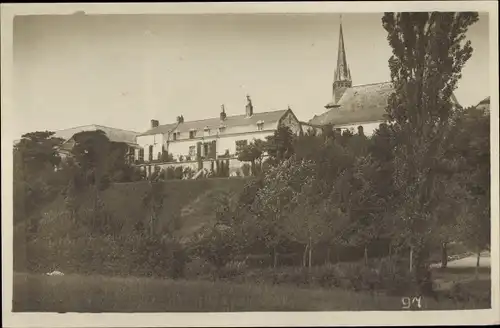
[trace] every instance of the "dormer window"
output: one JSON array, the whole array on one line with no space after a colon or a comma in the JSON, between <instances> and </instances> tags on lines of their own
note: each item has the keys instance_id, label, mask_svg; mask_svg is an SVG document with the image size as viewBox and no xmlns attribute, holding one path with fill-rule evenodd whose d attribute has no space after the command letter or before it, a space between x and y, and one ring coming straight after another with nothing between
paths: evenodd
<instances>
[{"instance_id":1,"label":"dormer window","mask_svg":"<svg viewBox=\"0 0 500 328\"><path fill-rule=\"evenodd\" d=\"M205 125L204 130L205 135L210 135L210 130L208 126L206 126Z\"/></svg>"},{"instance_id":2,"label":"dormer window","mask_svg":"<svg viewBox=\"0 0 500 328\"><path fill-rule=\"evenodd\" d=\"M263 130L264 122L261 120L260 119L257 123L258 131L262 131Z\"/></svg>"},{"instance_id":3,"label":"dormer window","mask_svg":"<svg viewBox=\"0 0 500 328\"><path fill-rule=\"evenodd\" d=\"M225 126L220 126L219 129L219 133L224 133L226 128Z\"/></svg>"},{"instance_id":4,"label":"dormer window","mask_svg":"<svg viewBox=\"0 0 500 328\"><path fill-rule=\"evenodd\" d=\"M192 129L189 131L189 137L190 139L194 139L196 136L196 130Z\"/></svg>"},{"instance_id":5,"label":"dormer window","mask_svg":"<svg viewBox=\"0 0 500 328\"><path fill-rule=\"evenodd\" d=\"M177 133L179 132L175 132L172 134L172 138L175 142L176 141L178 137Z\"/></svg>"}]
</instances>

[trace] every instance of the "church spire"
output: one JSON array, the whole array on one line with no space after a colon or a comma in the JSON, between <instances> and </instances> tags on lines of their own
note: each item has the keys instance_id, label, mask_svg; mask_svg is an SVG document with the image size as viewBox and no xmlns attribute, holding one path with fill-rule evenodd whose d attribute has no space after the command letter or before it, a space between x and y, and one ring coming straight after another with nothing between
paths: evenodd
<instances>
[{"instance_id":1,"label":"church spire","mask_svg":"<svg viewBox=\"0 0 500 328\"><path fill-rule=\"evenodd\" d=\"M337 64L334 75L333 88L333 97L332 101L325 106L328 109L338 107L338 103L344 93L346 89L352 87L352 82L350 70L347 63L346 53L345 49L343 33L342 22L342 14L340 17L340 23L339 38L338 47Z\"/></svg>"},{"instance_id":2,"label":"church spire","mask_svg":"<svg viewBox=\"0 0 500 328\"><path fill-rule=\"evenodd\" d=\"M346 53L344 43L343 31L342 26L342 14L340 17L340 27L338 47L337 65L335 75L335 81L351 81L350 71L347 64Z\"/></svg>"}]
</instances>

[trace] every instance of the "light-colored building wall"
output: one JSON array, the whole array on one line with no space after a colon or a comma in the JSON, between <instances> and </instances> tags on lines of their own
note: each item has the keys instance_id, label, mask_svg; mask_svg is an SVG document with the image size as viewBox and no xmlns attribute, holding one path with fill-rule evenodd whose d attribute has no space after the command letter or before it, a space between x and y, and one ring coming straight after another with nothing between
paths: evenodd
<instances>
[{"instance_id":1,"label":"light-colored building wall","mask_svg":"<svg viewBox=\"0 0 500 328\"><path fill-rule=\"evenodd\" d=\"M153 152L152 156L153 160L158 160L158 154L162 152L162 147L164 143L164 139L162 134L157 134L155 135L138 136L136 139L137 144L144 150L144 161L149 161L150 156L149 154L151 144L153 147ZM135 151L136 160L139 158L139 151Z\"/></svg>"},{"instance_id":2,"label":"light-colored building wall","mask_svg":"<svg viewBox=\"0 0 500 328\"><path fill-rule=\"evenodd\" d=\"M207 129L203 128L196 130L196 134L194 138L190 138L189 131L182 130L182 123L168 133L152 135L143 135L137 137L137 143L143 150L145 163L149 162L149 156L150 146L153 145L153 161L159 160L158 153L161 153L163 147L178 161L181 155L185 161L186 156L190 156L192 160L196 160L196 153L198 149L198 143L209 143L216 142L216 152L217 156L225 155L228 151L231 156L236 155L237 149L236 141L246 140L248 144L257 139L264 140L269 136L273 135L279 125L289 126L293 133L298 135L302 130L301 124L296 118L291 111L287 111L279 120L275 120L270 122L260 121L256 124L250 123L247 125L225 126L224 121L217 127L212 126ZM139 160L139 151L135 151L135 158ZM206 156L202 147L202 156ZM192 151L190 154L190 147Z\"/></svg>"},{"instance_id":3,"label":"light-colored building wall","mask_svg":"<svg viewBox=\"0 0 500 328\"><path fill-rule=\"evenodd\" d=\"M233 155L236 153L236 141L245 140L249 143L256 139L266 140L266 137L274 134L274 130L269 130L267 131L261 131L250 133L235 135L225 136L218 139L217 146L217 155L222 155L226 153L226 150Z\"/></svg>"},{"instance_id":4,"label":"light-colored building wall","mask_svg":"<svg viewBox=\"0 0 500 328\"><path fill-rule=\"evenodd\" d=\"M358 127L361 126L363 127L363 131L366 136L372 136L377 129L378 129L380 125L384 121L377 121L375 122L355 123L343 125L335 125L334 128L337 129L341 129L342 131L346 130L350 130L351 132L356 133L358 132Z\"/></svg>"},{"instance_id":5,"label":"light-colored building wall","mask_svg":"<svg viewBox=\"0 0 500 328\"><path fill-rule=\"evenodd\" d=\"M187 139L189 140L171 141L169 142L167 148L169 153L172 154L175 159L178 159L181 155L185 157L189 155L191 156L189 152L190 147L194 147L194 152L195 150L194 156L196 156L197 144L199 142L203 140L199 139ZM191 159L195 160L197 158L192 156L193 158Z\"/></svg>"},{"instance_id":6,"label":"light-colored building wall","mask_svg":"<svg viewBox=\"0 0 500 328\"><path fill-rule=\"evenodd\" d=\"M194 147L196 153L198 142L205 143L210 143L215 140L216 144L217 155L219 156L223 155L227 152L233 156L236 152L236 141L245 140L250 143L256 139L266 140L267 136L273 135L274 130L269 130L267 131L258 131L251 133L246 133L216 136L211 136L203 138L190 139L186 140L170 141L167 148L170 155L171 153L176 160L182 155L185 159L186 155L190 155L190 147Z\"/></svg>"}]
</instances>

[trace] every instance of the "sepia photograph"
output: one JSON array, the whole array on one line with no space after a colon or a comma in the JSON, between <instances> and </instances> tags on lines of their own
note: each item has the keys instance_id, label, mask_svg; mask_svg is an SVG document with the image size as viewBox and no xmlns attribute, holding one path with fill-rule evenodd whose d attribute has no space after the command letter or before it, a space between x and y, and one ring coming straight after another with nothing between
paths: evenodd
<instances>
[{"instance_id":1,"label":"sepia photograph","mask_svg":"<svg viewBox=\"0 0 500 328\"><path fill-rule=\"evenodd\" d=\"M2 89L2 140L8 128L9 143L2 141L2 165L10 166L11 243L7 245L11 254L12 299L3 299L14 313L96 314L179 313L344 312L383 311L413 312L422 311L494 310L498 273L498 203L492 211L492 198L498 202L498 181L493 182L492 163L498 159L498 81L498 66L493 64L491 19L498 23L497 12L485 10L412 10L368 12L346 10L287 12L283 2L283 12L266 12L128 13L114 14L77 10L63 14L25 14L12 17L9 114L4 109L4 93ZM9 164L3 154L8 146Z\"/></svg>"}]
</instances>

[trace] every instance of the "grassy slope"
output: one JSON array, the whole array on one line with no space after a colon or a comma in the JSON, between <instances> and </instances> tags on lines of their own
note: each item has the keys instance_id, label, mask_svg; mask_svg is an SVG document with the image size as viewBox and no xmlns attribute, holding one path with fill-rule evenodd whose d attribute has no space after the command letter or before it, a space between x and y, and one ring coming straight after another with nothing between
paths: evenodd
<instances>
[{"instance_id":1,"label":"grassy slope","mask_svg":"<svg viewBox=\"0 0 500 328\"><path fill-rule=\"evenodd\" d=\"M214 219L214 197L221 191L226 192L235 196L242 190L248 179L242 178L233 178L229 179L176 180L164 182L165 195L162 212L160 216L160 223L174 216L180 216L182 222L180 232L181 236L189 235L206 223ZM122 219L126 222L125 231L130 230L138 220L143 220L147 214L142 204L143 198L150 187L148 182L137 182L133 183L127 183L113 184L101 194L106 210L117 218ZM64 198L60 196L43 210L46 213L56 213L65 210Z\"/></svg>"},{"instance_id":2,"label":"grassy slope","mask_svg":"<svg viewBox=\"0 0 500 328\"><path fill-rule=\"evenodd\" d=\"M59 276L49 276L25 274L14 274L13 312L27 311L58 312L185 312L193 311L206 312L246 311L334 311L357 310L401 310L401 297L396 297L335 289L308 289L291 286L254 285L223 282L167 280L144 278L127 278L73 275ZM480 308L480 305L468 302L457 303L448 299L437 300L426 298L422 298L422 310L442 310L472 308Z\"/></svg>"}]
</instances>

